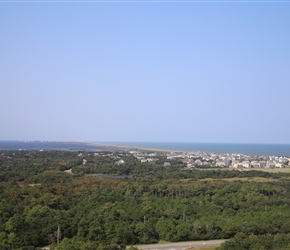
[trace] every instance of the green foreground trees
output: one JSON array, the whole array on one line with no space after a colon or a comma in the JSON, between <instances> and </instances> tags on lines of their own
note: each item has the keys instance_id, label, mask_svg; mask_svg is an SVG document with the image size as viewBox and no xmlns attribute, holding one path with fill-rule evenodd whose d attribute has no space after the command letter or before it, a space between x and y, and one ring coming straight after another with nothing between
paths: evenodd
<instances>
[{"instance_id":1,"label":"green foreground trees","mask_svg":"<svg viewBox=\"0 0 290 250\"><path fill-rule=\"evenodd\" d=\"M187 170L179 161L172 161L171 167L164 167L163 161L142 164L129 155L124 154L125 164L116 165L115 155L99 156L66 152L18 152L2 151L0 159L0 249L18 249L29 250L48 245L55 247L57 243L57 229L60 224L60 243L56 249L77 249L86 250L125 249L126 245L154 243L160 240L173 241L203 240L225 238L233 239L223 244L219 249L282 249L288 246L290 235L290 191L289 174L272 174L255 171ZM125 179L99 178L99 174L115 175L125 173L134 177ZM87 165L83 164L82 157L86 157ZM73 174L63 172L72 168ZM237 177L245 179L234 179Z\"/></svg>"}]
</instances>

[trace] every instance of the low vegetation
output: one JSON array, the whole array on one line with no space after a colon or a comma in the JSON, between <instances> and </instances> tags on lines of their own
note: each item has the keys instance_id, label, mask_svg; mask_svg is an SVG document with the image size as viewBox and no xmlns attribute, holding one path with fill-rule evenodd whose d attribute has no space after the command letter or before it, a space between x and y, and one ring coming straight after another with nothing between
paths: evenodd
<instances>
[{"instance_id":1,"label":"low vegetation","mask_svg":"<svg viewBox=\"0 0 290 250\"><path fill-rule=\"evenodd\" d=\"M86 250L125 249L126 245L153 243L164 241L174 242L181 241L217 239L232 239L222 244L218 249L287 249L290 242L290 173L271 173L259 171L196 170L188 170L179 160L170 160L171 167L164 167L165 158L160 157L155 163L140 163L131 154L104 152L94 155L93 153L52 151L48 152L24 151L0 151L0 249L31 250L50 245L51 249L55 247L59 238L58 250ZM116 164L121 159L125 161L121 164ZM56 232L60 225L60 233Z\"/></svg>"}]
</instances>

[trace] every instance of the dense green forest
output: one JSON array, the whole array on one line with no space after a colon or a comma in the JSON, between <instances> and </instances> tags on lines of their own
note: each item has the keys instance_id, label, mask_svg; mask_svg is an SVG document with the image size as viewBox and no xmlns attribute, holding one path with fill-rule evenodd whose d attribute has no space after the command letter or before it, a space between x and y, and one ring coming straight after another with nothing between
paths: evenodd
<instances>
[{"instance_id":1,"label":"dense green forest","mask_svg":"<svg viewBox=\"0 0 290 250\"><path fill-rule=\"evenodd\" d=\"M60 225L60 240L57 250L95 250L124 249L129 245L152 243L162 240L174 242L180 241L218 239L230 239L221 245L218 249L290 249L290 175L286 173L270 173L259 171L240 171L220 169L188 169L180 160L168 160L160 153L154 163L141 163L130 153L110 152L99 152L95 154L91 152L40 151L0 151L0 249L31 250L50 245L52 250L57 244L57 230ZM170 162L171 166L165 166L163 162ZM121 158L125 162L117 163Z\"/></svg>"}]
</instances>

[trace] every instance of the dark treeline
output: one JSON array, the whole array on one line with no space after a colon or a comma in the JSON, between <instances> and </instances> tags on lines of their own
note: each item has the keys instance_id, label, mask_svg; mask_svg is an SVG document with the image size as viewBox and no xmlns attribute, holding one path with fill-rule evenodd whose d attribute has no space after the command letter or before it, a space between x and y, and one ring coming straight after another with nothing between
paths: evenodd
<instances>
[{"instance_id":1,"label":"dark treeline","mask_svg":"<svg viewBox=\"0 0 290 250\"><path fill-rule=\"evenodd\" d=\"M275 174L257 171L209 170L188 170L179 160L172 160L170 167L164 167L164 161L168 162L164 156L159 156L155 163L141 163L129 154L102 152L97 155L87 153L54 151L49 152L23 151L0 151L0 249L15 249L30 250L49 245L53 248L57 243L57 229L60 224L60 243L56 249L96 250L109 249L125 249L126 245L153 243L163 240L175 242L179 241L217 239L232 239L221 245L220 249L286 249L290 241L290 189L289 174ZM98 174L134 176L130 178L118 179L108 178L98 178ZM119 159L124 159L124 164L117 164ZM72 173L63 172L70 169Z\"/></svg>"}]
</instances>

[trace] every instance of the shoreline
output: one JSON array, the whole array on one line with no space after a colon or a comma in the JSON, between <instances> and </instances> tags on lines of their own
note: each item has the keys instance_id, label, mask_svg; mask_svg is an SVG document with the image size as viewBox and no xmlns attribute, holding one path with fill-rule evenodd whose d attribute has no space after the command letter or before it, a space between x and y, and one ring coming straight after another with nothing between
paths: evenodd
<instances>
[{"instance_id":1,"label":"shoreline","mask_svg":"<svg viewBox=\"0 0 290 250\"><path fill-rule=\"evenodd\" d=\"M242 144L234 143L236 144L213 143L184 143L189 145L191 144L195 146L191 147L185 147L178 149L165 149L170 145L175 143L161 143L157 146L164 144L164 148L155 148L153 144L152 147L145 145L120 145L112 143L84 142L86 144L91 146L95 146L106 147L114 149L131 150L163 152L171 152L178 153L176 152L185 153L199 153L203 152L206 153L230 155L233 154L239 155L256 156L275 156L290 157L290 144ZM277 150L277 146L281 148ZM147 144L152 144L150 143L144 143ZM184 144L182 143L176 143L179 144Z\"/></svg>"},{"instance_id":2,"label":"shoreline","mask_svg":"<svg viewBox=\"0 0 290 250\"><path fill-rule=\"evenodd\" d=\"M105 147L116 149L120 149L128 151L146 151L163 152L183 152L179 150L177 150L162 149L156 148L152 148L142 147L134 146L118 145L114 144L96 143L87 143L85 142L84 144L92 146L96 146Z\"/></svg>"},{"instance_id":3,"label":"shoreline","mask_svg":"<svg viewBox=\"0 0 290 250\"><path fill-rule=\"evenodd\" d=\"M208 143L187 143L151 142L112 142L82 141L0 141L0 150L49 150L90 151L116 151L120 150L127 151L140 151L166 153L170 152L177 153L202 153L200 152L216 154L235 154L253 156L275 156L290 157L290 144L242 144Z\"/></svg>"}]
</instances>

